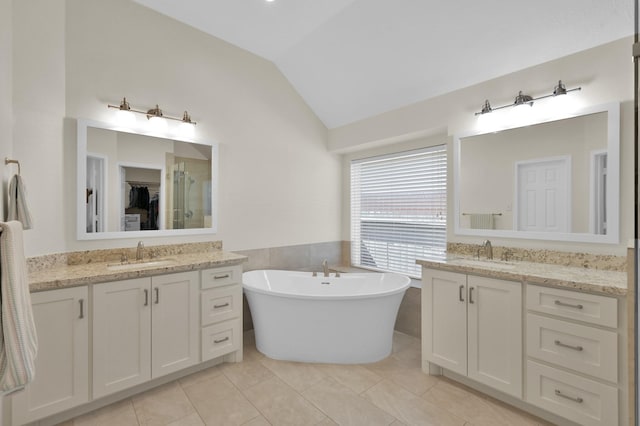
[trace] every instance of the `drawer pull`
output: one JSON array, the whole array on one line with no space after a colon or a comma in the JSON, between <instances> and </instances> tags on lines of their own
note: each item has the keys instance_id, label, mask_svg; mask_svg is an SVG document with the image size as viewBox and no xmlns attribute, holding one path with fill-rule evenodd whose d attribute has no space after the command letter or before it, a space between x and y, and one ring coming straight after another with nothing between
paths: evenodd
<instances>
[{"instance_id":1,"label":"drawer pull","mask_svg":"<svg viewBox=\"0 0 640 426\"><path fill-rule=\"evenodd\" d=\"M469 302L470 304L474 304L475 302L473 300L473 293L474 287L470 287L469 292Z\"/></svg>"},{"instance_id":2,"label":"drawer pull","mask_svg":"<svg viewBox=\"0 0 640 426\"><path fill-rule=\"evenodd\" d=\"M566 348L572 349L578 351L583 351L583 347L581 346L574 346L563 343L561 341L557 340L554 341L555 345L560 346Z\"/></svg>"},{"instance_id":3,"label":"drawer pull","mask_svg":"<svg viewBox=\"0 0 640 426\"><path fill-rule=\"evenodd\" d=\"M145 297L144 306L148 306L149 298L148 300L149 294L149 290L147 289L145 289L144 292Z\"/></svg>"},{"instance_id":4,"label":"drawer pull","mask_svg":"<svg viewBox=\"0 0 640 426\"><path fill-rule=\"evenodd\" d=\"M579 397L573 397L563 394L560 390L556 389L555 391L555 395L578 403L583 403L583 398Z\"/></svg>"},{"instance_id":5,"label":"drawer pull","mask_svg":"<svg viewBox=\"0 0 640 426\"><path fill-rule=\"evenodd\" d=\"M563 302L559 300L555 300L555 305L573 308L578 309L583 309L583 305L581 304L576 304L576 305Z\"/></svg>"},{"instance_id":6,"label":"drawer pull","mask_svg":"<svg viewBox=\"0 0 640 426\"><path fill-rule=\"evenodd\" d=\"M463 295L464 285L460 285L459 288L459 301L463 302L466 300L463 297Z\"/></svg>"},{"instance_id":7,"label":"drawer pull","mask_svg":"<svg viewBox=\"0 0 640 426\"><path fill-rule=\"evenodd\" d=\"M228 302L220 305L214 305L214 309L217 309L229 306L229 303Z\"/></svg>"},{"instance_id":8,"label":"drawer pull","mask_svg":"<svg viewBox=\"0 0 640 426\"><path fill-rule=\"evenodd\" d=\"M79 317L81 319L85 318L84 317L84 299L79 299L80 312Z\"/></svg>"},{"instance_id":9,"label":"drawer pull","mask_svg":"<svg viewBox=\"0 0 640 426\"><path fill-rule=\"evenodd\" d=\"M214 344L216 344L224 342L229 340L229 339L228 335L227 337L223 338L224 339L214 340Z\"/></svg>"},{"instance_id":10,"label":"drawer pull","mask_svg":"<svg viewBox=\"0 0 640 426\"><path fill-rule=\"evenodd\" d=\"M224 274L226 275L215 275L214 278L215 280L228 278L231 276L228 274Z\"/></svg>"}]
</instances>

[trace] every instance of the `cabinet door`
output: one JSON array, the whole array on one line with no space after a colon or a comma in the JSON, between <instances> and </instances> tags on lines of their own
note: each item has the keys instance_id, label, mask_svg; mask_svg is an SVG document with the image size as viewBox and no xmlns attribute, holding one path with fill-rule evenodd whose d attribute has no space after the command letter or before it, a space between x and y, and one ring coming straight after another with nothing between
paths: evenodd
<instances>
[{"instance_id":1,"label":"cabinet door","mask_svg":"<svg viewBox=\"0 0 640 426\"><path fill-rule=\"evenodd\" d=\"M467 375L467 328L466 295L466 275L451 272L423 269L422 310L423 356L426 360L442 367L463 375Z\"/></svg>"},{"instance_id":2,"label":"cabinet door","mask_svg":"<svg viewBox=\"0 0 640 426\"><path fill-rule=\"evenodd\" d=\"M151 376L151 292L150 277L94 285L93 290L94 318L93 323L93 397L98 398L150 380Z\"/></svg>"},{"instance_id":3,"label":"cabinet door","mask_svg":"<svg viewBox=\"0 0 640 426\"><path fill-rule=\"evenodd\" d=\"M153 348L152 365L152 377L158 377L190 366L199 362L199 340L200 336L199 323L199 275L197 271L153 277L152 282L153 295L152 310L152 344Z\"/></svg>"},{"instance_id":4,"label":"cabinet door","mask_svg":"<svg viewBox=\"0 0 640 426\"><path fill-rule=\"evenodd\" d=\"M88 294L87 286L35 293L31 295L34 318L38 337L38 352L35 364L35 378L24 390L12 395L12 424L21 425L79 405L88 401L88 355L89 351L87 298Z\"/></svg>"},{"instance_id":5,"label":"cabinet door","mask_svg":"<svg viewBox=\"0 0 640 426\"><path fill-rule=\"evenodd\" d=\"M511 395L522 398L522 299L521 283L474 276L468 276L468 319L469 329L468 352L468 377Z\"/></svg>"}]
</instances>

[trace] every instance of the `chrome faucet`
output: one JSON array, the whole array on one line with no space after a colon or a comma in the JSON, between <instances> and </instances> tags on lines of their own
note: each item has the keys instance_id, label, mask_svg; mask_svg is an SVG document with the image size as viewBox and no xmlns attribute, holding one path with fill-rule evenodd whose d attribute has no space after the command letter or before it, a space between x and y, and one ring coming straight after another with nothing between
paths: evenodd
<instances>
[{"instance_id":1,"label":"chrome faucet","mask_svg":"<svg viewBox=\"0 0 640 426\"><path fill-rule=\"evenodd\" d=\"M325 277L329 277L329 271L328 262L326 259L322 262L323 272L323 276Z\"/></svg>"},{"instance_id":2,"label":"chrome faucet","mask_svg":"<svg viewBox=\"0 0 640 426\"><path fill-rule=\"evenodd\" d=\"M136 255L136 260L139 261L143 260L144 258L144 245L142 241L139 241L137 246Z\"/></svg>"},{"instance_id":3,"label":"chrome faucet","mask_svg":"<svg viewBox=\"0 0 640 426\"><path fill-rule=\"evenodd\" d=\"M488 259L492 260L493 259L493 255L492 246L490 240L486 239L482 244L484 248L485 254L487 258Z\"/></svg>"}]
</instances>

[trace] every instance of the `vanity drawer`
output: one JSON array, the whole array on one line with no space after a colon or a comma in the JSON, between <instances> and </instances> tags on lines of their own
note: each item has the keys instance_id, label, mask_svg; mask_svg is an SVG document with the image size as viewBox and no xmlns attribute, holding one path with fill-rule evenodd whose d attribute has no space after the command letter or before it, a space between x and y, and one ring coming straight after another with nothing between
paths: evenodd
<instances>
[{"instance_id":1,"label":"vanity drawer","mask_svg":"<svg viewBox=\"0 0 640 426\"><path fill-rule=\"evenodd\" d=\"M242 279L242 268L239 264L235 266L223 267L204 270L201 271L201 288L204 289L218 287L237 283L240 284Z\"/></svg>"},{"instance_id":2,"label":"vanity drawer","mask_svg":"<svg viewBox=\"0 0 640 426\"><path fill-rule=\"evenodd\" d=\"M204 290L201 294L201 325L204 326L227 320L241 315L242 305L242 287L238 284L234 285Z\"/></svg>"},{"instance_id":3,"label":"vanity drawer","mask_svg":"<svg viewBox=\"0 0 640 426\"><path fill-rule=\"evenodd\" d=\"M241 341L242 337L241 332L241 320L239 318L227 321L202 328L201 334L202 342L202 362L222 356L240 349Z\"/></svg>"},{"instance_id":4,"label":"vanity drawer","mask_svg":"<svg viewBox=\"0 0 640 426\"><path fill-rule=\"evenodd\" d=\"M527 355L589 375L616 383L618 379L618 336L616 332L598 329L591 327L545 317L529 313L527 317Z\"/></svg>"},{"instance_id":5,"label":"vanity drawer","mask_svg":"<svg viewBox=\"0 0 640 426\"><path fill-rule=\"evenodd\" d=\"M566 372L531 361L527 361L527 394L526 399L529 403L571 420L579 424L587 426L609 426L618 424L618 392L617 388L600 383Z\"/></svg>"},{"instance_id":6,"label":"vanity drawer","mask_svg":"<svg viewBox=\"0 0 640 426\"><path fill-rule=\"evenodd\" d=\"M618 322L617 299L610 297L588 294L579 292L546 287L534 285L527 285L527 290L526 294L527 298L526 304L528 310L536 311L613 328L617 327Z\"/></svg>"}]
</instances>

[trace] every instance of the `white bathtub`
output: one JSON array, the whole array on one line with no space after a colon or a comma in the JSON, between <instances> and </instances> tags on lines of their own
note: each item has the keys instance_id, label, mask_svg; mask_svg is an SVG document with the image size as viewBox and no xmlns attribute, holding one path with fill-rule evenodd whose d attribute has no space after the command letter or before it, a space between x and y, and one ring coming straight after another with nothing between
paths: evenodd
<instances>
[{"instance_id":1,"label":"white bathtub","mask_svg":"<svg viewBox=\"0 0 640 426\"><path fill-rule=\"evenodd\" d=\"M314 278L310 272L297 272L277 270L257 270L243 273L243 286L253 319L257 350L273 359L306 362L352 364L377 362L391 354L394 326L399 306L410 280L407 276L391 273L346 273L337 278L333 274L327 279L320 273Z\"/></svg>"}]
</instances>

